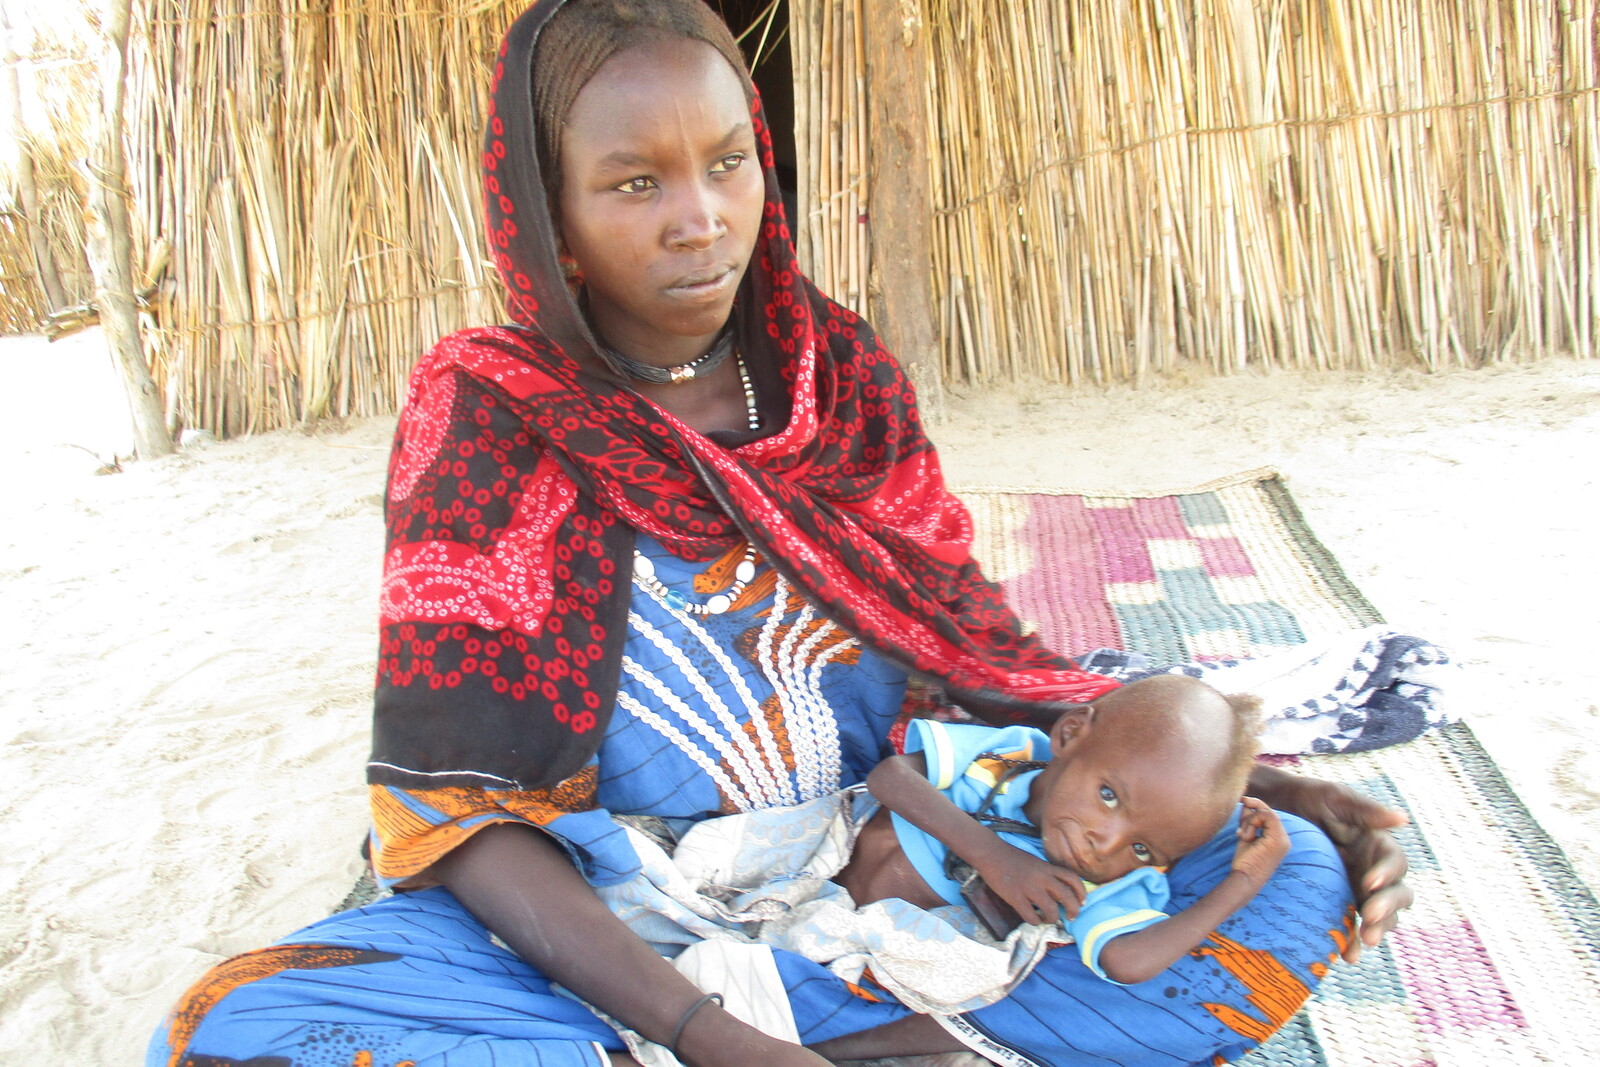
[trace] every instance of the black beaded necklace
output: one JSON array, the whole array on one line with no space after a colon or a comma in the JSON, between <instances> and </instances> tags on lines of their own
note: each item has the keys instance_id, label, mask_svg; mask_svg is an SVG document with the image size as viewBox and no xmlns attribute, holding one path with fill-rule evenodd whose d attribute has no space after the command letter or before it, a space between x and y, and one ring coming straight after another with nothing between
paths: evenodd
<instances>
[{"instance_id":1,"label":"black beaded necklace","mask_svg":"<svg viewBox=\"0 0 1600 1067\"><path fill-rule=\"evenodd\" d=\"M611 365L633 380L661 384L673 384L690 381L709 374L724 362L735 349L735 333L731 316L706 353L689 362L669 367L660 367L635 360L615 350L597 336L596 341L604 356Z\"/></svg>"}]
</instances>

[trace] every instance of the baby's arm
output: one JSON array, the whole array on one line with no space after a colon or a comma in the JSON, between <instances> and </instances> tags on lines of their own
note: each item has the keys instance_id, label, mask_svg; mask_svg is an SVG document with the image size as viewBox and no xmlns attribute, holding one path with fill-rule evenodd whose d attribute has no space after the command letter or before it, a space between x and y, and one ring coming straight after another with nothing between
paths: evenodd
<instances>
[{"instance_id":1,"label":"baby's arm","mask_svg":"<svg viewBox=\"0 0 1600 1067\"><path fill-rule=\"evenodd\" d=\"M926 777L926 761L920 752L890 757L879 764L867 777L868 789L880 803L944 844L978 873L988 888L1013 908L1025 922L1050 923L1058 919L1058 909L1064 908L1070 918L1076 915L1086 890L1073 872L1040 859L1012 845L948 799Z\"/></svg>"},{"instance_id":2,"label":"baby's arm","mask_svg":"<svg viewBox=\"0 0 1600 1067\"><path fill-rule=\"evenodd\" d=\"M1245 797L1239 827L1239 838L1229 875L1224 880L1189 907L1167 919L1108 941L1102 949L1098 960L1107 977L1126 985L1146 981L1161 973L1207 938L1220 924L1254 897L1289 851L1289 839L1276 813L1261 800Z\"/></svg>"}]
</instances>

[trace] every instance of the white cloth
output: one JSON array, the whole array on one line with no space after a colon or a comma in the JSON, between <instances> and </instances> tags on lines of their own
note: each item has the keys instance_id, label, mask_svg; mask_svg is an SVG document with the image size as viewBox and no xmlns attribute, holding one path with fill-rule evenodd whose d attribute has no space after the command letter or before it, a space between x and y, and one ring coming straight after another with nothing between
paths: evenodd
<instances>
[{"instance_id":1,"label":"white cloth","mask_svg":"<svg viewBox=\"0 0 1600 1067\"><path fill-rule=\"evenodd\" d=\"M845 889L827 880L847 863L857 828L876 806L860 787L789 808L758 811L709 820L690 828L671 855L654 839L630 826L642 867L638 877L597 891L617 915L665 954L673 957L686 945L701 941L731 941L785 948L823 965L846 981L859 982L866 970L911 1009L925 1013L966 1012L1002 999L1033 967L1049 947L1071 941L1059 926L1023 924L1003 941L994 941L964 907L949 906L927 911L895 898L856 908Z\"/></svg>"}]
</instances>

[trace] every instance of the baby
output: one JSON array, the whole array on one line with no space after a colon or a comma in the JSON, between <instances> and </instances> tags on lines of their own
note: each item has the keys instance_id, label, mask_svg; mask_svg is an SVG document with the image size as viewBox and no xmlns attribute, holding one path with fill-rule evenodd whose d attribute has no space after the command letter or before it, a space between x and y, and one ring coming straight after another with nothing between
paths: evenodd
<instances>
[{"instance_id":1,"label":"baby","mask_svg":"<svg viewBox=\"0 0 1600 1067\"><path fill-rule=\"evenodd\" d=\"M1226 696L1192 678L1165 674L1131 684L1063 714L1047 734L1027 727L996 728L915 720L907 734L906 753L886 760L868 776L867 787L883 807L863 825L848 865L835 877L858 906L895 896L925 909L968 902L998 937L1020 922L1062 922L1074 936L1086 963L1112 981L1129 984L1150 980L1195 947L1260 889L1288 851L1288 836L1274 811L1255 798L1244 797L1231 871L1216 887L1176 915L1167 916L1164 868L1211 840L1236 811L1255 755L1258 707L1252 698Z\"/></svg>"}]
</instances>

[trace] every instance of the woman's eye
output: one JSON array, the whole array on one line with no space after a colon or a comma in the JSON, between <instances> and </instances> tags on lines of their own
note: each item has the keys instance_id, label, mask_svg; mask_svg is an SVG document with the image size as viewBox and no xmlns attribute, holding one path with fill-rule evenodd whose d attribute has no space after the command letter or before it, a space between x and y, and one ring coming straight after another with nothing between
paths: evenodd
<instances>
[{"instance_id":1,"label":"woman's eye","mask_svg":"<svg viewBox=\"0 0 1600 1067\"><path fill-rule=\"evenodd\" d=\"M1099 788L1099 797L1108 807L1113 808L1117 807L1119 802L1117 795L1113 789L1107 785L1101 785Z\"/></svg>"},{"instance_id":2,"label":"woman's eye","mask_svg":"<svg viewBox=\"0 0 1600 1067\"><path fill-rule=\"evenodd\" d=\"M618 191L626 193L642 193L648 191L655 186L653 180L647 177L640 176L629 179L613 187Z\"/></svg>"},{"instance_id":3,"label":"woman's eye","mask_svg":"<svg viewBox=\"0 0 1600 1067\"><path fill-rule=\"evenodd\" d=\"M1148 864L1152 862L1153 856L1149 848L1141 843L1133 843L1132 849L1137 859L1142 863Z\"/></svg>"},{"instance_id":4,"label":"woman's eye","mask_svg":"<svg viewBox=\"0 0 1600 1067\"><path fill-rule=\"evenodd\" d=\"M736 153L719 159L712 167L713 173L728 173L739 169L747 157L742 153Z\"/></svg>"}]
</instances>

